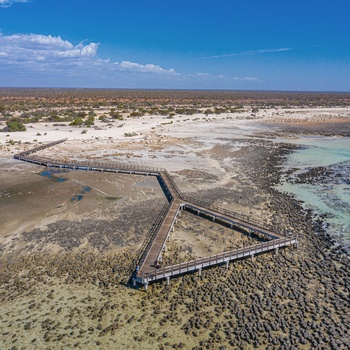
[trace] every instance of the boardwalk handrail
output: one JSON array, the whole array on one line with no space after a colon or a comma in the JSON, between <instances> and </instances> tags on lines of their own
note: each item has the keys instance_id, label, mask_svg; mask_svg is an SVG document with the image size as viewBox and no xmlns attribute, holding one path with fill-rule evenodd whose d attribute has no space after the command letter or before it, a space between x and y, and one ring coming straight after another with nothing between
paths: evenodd
<instances>
[{"instance_id":1,"label":"boardwalk handrail","mask_svg":"<svg viewBox=\"0 0 350 350\"><path fill-rule=\"evenodd\" d=\"M174 225L178 214L180 209L181 209L181 205L179 205L176 210L176 212L174 216L170 225L169 230L167 233L167 235L162 243L161 248L158 253L157 257L157 261L159 259L162 253L163 248L165 247L166 241L170 232ZM169 208L170 210L170 205ZM173 200L172 201L173 203ZM172 206L172 203L171 204Z\"/></svg>"},{"instance_id":2,"label":"boardwalk handrail","mask_svg":"<svg viewBox=\"0 0 350 350\"><path fill-rule=\"evenodd\" d=\"M187 261L183 263L175 264L165 267L157 269L156 268L151 272L143 273L141 279L142 283L148 283L148 281L156 280L192 271L201 268L214 265L248 256L252 256L259 253L296 243L297 241L296 237L285 237L283 238L277 239L244 247L205 257L198 259Z\"/></svg>"},{"instance_id":3,"label":"boardwalk handrail","mask_svg":"<svg viewBox=\"0 0 350 350\"><path fill-rule=\"evenodd\" d=\"M25 156L29 154L37 152L43 149L51 147L57 144L65 142L67 139L68 138L63 138L65 139L62 139L45 144L43 144L27 151L22 152L15 156Z\"/></svg>"},{"instance_id":4,"label":"boardwalk handrail","mask_svg":"<svg viewBox=\"0 0 350 350\"><path fill-rule=\"evenodd\" d=\"M154 235L157 230L157 228L163 217L170 203L166 203L160 211L149 232L146 238L142 244L139 250L139 253L135 260L135 265L137 265L141 266L144 260L144 256L149 248L148 247L151 241L154 240Z\"/></svg>"},{"instance_id":5,"label":"boardwalk handrail","mask_svg":"<svg viewBox=\"0 0 350 350\"><path fill-rule=\"evenodd\" d=\"M162 172L166 175L167 178L174 188L177 193L178 197L182 199L184 199L181 197L183 197L181 192L177 185L166 169L165 168Z\"/></svg>"},{"instance_id":6,"label":"boardwalk handrail","mask_svg":"<svg viewBox=\"0 0 350 350\"><path fill-rule=\"evenodd\" d=\"M167 205L163 207L157 218L155 223L150 230L149 239L145 248L145 250L140 259L138 264L141 268L148 255L154 241L157 236L158 232L166 217L173 203L173 198Z\"/></svg>"},{"instance_id":7,"label":"boardwalk handrail","mask_svg":"<svg viewBox=\"0 0 350 350\"><path fill-rule=\"evenodd\" d=\"M16 159L23 160L35 163L39 163L45 166L52 167L66 167L78 169L83 167L90 168L87 170L101 169L113 171L123 170L127 171L138 172L152 173L156 172L158 176L164 169L156 167L140 167L140 166L121 163L104 163L88 161L68 161L64 159L54 159L43 157L37 157L39 156L32 157L28 157L24 155L19 154L14 156Z\"/></svg>"},{"instance_id":8,"label":"boardwalk handrail","mask_svg":"<svg viewBox=\"0 0 350 350\"><path fill-rule=\"evenodd\" d=\"M225 207L220 206L216 206L208 202L191 197L187 195L182 195L182 199L191 204L191 203L196 204L200 206L205 207L212 210L225 215L230 216L234 219L235 218L247 223L248 224L252 224L268 230L273 230L273 229L272 225L265 223L264 223L260 220L255 219L249 216L232 211L224 208Z\"/></svg>"},{"instance_id":9,"label":"boardwalk handrail","mask_svg":"<svg viewBox=\"0 0 350 350\"><path fill-rule=\"evenodd\" d=\"M36 163L40 162L40 164L47 166L69 166L84 167L82 166L115 170L122 169L138 171L143 172L158 172L158 173L167 171L163 168L157 167L153 167L141 166L136 164L114 163L103 163L87 161L79 162L81 161L69 161L65 159L54 159L43 157L37 157L39 156L32 157L28 157L28 155L32 154L44 149L57 145L57 144L65 142L68 139L66 138L40 145L32 149L25 151L19 153L13 156L15 159L24 160L30 162Z\"/></svg>"}]
</instances>

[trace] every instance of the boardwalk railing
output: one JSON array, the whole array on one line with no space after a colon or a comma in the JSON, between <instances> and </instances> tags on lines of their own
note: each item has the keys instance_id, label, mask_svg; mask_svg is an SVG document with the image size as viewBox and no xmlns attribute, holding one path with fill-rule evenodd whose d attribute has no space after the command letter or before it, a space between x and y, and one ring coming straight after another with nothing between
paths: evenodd
<instances>
[{"instance_id":1,"label":"boardwalk railing","mask_svg":"<svg viewBox=\"0 0 350 350\"><path fill-rule=\"evenodd\" d=\"M138 266L142 266L148 255L154 241L157 236L158 232L164 221L172 205L173 201L172 199L172 201L163 207L156 220L156 221L152 227L148 236L147 242L144 242L144 251L139 261Z\"/></svg>"},{"instance_id":2,"label":"boardwalk railing","mask_svg":"<svg viewBox=\"0 0 350 350\"><path fill-rule=\"evenodd\" d=\"M166 236L165 236L160 249L157 256L157 260L159 260L163 250L166 244L166 242L171 231L172 230L176 220L177 216L178 215L180 210L183 205L180 204L177 208L176 211L175 215L174 215L171 223L169 227L169 231L168 231ZM170 210L170 207L169 208Z\"/></svg>"},{"instance_id":3,"label":"boardwalk railing","mask_svg":"<svg viewBox=\"0 0 350 350\"><path fill-rule=\"evenodd\" d=\"M253 256L257 254L287 246L288 245L297 244L297 240L296 237L287 237L278 239L241 248L234 250L224 252L219 254L185 262L184 263L176 264L162 268L156 269L147 273L140 273L137 277L137 281L143 284L147 284L150 282L166 278L201 269L207 267L220 264L249 256Z\"/></svg>"},{"instance_id":4,"label":"boardwalk railing","mask_svg":"<svg viewBox=\"0 0 350 350\"><path fill-rule=\"evenodd\" d=\"M168 180L171 184L175 190L177 195L177 197L181 198L182 200L183 198L183 196L180 190L176 184L173 179L170 175L167 170L164 169L162 172Z\"/></svg>"},{"instance_id":5,"label":"boardwalk railing","mask_svg":"<svg viewBox=\"0 0 350 350\"><path fill-rule=\"evenodd\" d=\"M127 171L133 173L148 173L152 175L159 175L165 169L156 167L142 167L139 165L119 163L107 163L88 161L68 161L65 159L52 159L44 157L29 157L25 155L19 154L14 156L15 159L21 160L50 167L67 168L75 170L89 170L113 172L123 171Z\"/></svg>"},{"instance_id":6,"label":"boardwalk railing","mask_svg":"<svg viewBox=\"0 0 350 350\"><path fill-rule=\"evenodd\" d=\"M65 142L68 139L67 138L61 139L60 140L45 144L41 145L27 151L22 152L15 156L16 159L16 156L21 156L23 157L29 154L37 152L46 148L48 148L58 144L61 143Z\"/></svg>"},{"instance_id":7,"label":"boardwalk railing","mask_svg":"<svg viewBox=\"0 0 350 350\"><path fill-rule=\"evenodd\" d=\"M250 216L242 214L226 209L221 206L216 206L208 202L191 197L186 195L182 195L181 198L187 202L195 204L212 210L218 213L219 213L241 220L246 223L255 225L268 230L273 230L273 226L267 223L260 220L255 219Z\"/></svg>"}]
</instances>

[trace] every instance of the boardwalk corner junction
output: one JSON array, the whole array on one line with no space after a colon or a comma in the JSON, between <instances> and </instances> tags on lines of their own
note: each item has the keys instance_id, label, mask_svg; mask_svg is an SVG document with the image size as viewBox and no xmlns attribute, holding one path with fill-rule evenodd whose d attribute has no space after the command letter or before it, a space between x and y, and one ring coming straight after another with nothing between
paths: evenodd
<instances>
[{"instance_id":1,"label":"boardwalk corner junction","mask_svg":"<svg viewBox=\"0 0 350 350\"><path fill-rule=\"evenodd\" d=\"M164 280L169 284L171 278L183 274L197 271L200 276L202 269L221 264L228 266L229 262L247 257L254 259L255 255L273 251L277 254L279 249L291 245L298 247L298 236L288 232L278 233L274 232L274 228L267 224L217 206L212 205L188 196L182 193L166 169L135 166L130 164L68 161L56 159L45 158L35 154L39 151L66 141L68 139L61 139L15 155L15 159L53 168L102 172L131 174L156 177L169 203L160 212L151 230L142 245L142 254L135 267L135 271L132 277L132 283L135 288L137 284L143 285L147 291L148 283ZM170 233L174 232L177 219L183 209L197 215L203 216L215 222L223 224L229 227L238 229L253 237L259 238L263 242L241 248L228 251L194 260L168 266L162 266L162 256L166 249L166 245L170 237Z\"/></svg>"}]
</instances>

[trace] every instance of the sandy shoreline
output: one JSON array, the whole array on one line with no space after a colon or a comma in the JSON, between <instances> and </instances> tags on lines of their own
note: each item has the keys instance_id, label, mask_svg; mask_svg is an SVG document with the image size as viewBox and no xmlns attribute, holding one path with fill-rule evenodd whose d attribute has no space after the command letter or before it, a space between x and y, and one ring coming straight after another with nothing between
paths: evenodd
<instances>
[{"instance_id":1,"label":"sandy shoreline","mask_svg":"<svg viewBox=\"0 0 350 350\"><path fill-rule=\"evenodd\" d=\"M324 109L282 109L266 110L255 113L248 112L238 113L209 114L177 115L170 117L158 115L149 115L138 117L132 117L116 121L111 119L106 122L98 120L99 116L107 114L107 110L98 111L95 118L95 125L88 128L84 126L68 126L69 122L61 123L38 123L26 125L28 131L11 133L6 132L0 133L1 154L9 155L25 146L10 147L9 141L25 143L29 143L30 147L41 142L50 142L65 138L79 142L88 141L106 141L111 140L124 143L130 141L126 135L136 134L130 137L133 141L139 142L143 141L148 145L156 141L152 139L158 134L171 136L172 130L181 128L185 130L188 137L188 131L206 123L213 123L226 121L237 126L240 132L251 131L264 125L268 128L274 128L286 125L294 131L301 131L310 132L312 128L324 126L326 130L329 125L338 124L337 134L350 133L349 127L342 128L343 124L347 126L350 119L350 110L345 108L326 108ZM6 127L5 123L0 124L0 128ZM179 137L178 129L174 135Z\"/></svg>"}]
</instances>

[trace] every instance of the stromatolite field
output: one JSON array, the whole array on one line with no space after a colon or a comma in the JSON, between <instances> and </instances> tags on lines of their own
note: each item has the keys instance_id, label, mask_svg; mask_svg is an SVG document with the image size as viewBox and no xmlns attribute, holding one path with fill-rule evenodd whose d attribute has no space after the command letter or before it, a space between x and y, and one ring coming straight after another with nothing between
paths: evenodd
<instances>
[{"instance_id":1,"label":"stromatolite field","mask_svg":"<svg viewBox=\"0 0 350 350\"><path fill-rule=\"evenodd\" d=\"M335 140L350 145L350 95L340 94L139 91L2 90L0 96L1 114L0 153L0 348L5 349L230 349L347 349L350 342L350 272L349 250L350 235L346 222L342 223L343 231L336 232L328 221L344 211L349 193L349 147L335 164L311 165L306 169L288 167L291 156L308 148L311 140ZM167 202L156 178L135 175L98 173L79 171L55 171L13 159L14 153L68 136L68 141L40 152L43 157L119 162L166 168L184 193L274 225L276 231L290 231L299 234L299 247L282 248L278 254L270 253L231 263L228 269L222 266L204 270L201 277L196 273L171 279L169 287L165 282L151 284L146 292L141 288L132 288L128 283L144 241L159 213ZM180 262L252 243L250 237L184 211L179 219L164 258L166 262ZM332 197L332 217L281 189L284 181L322 187ZM27 131L10 133L5 123L10 120L23 123ZM334 201L336 184L342 186L342 201ZM83 119L82 125L73 125L77 118Z\"/></svg>"}]
</instances>

